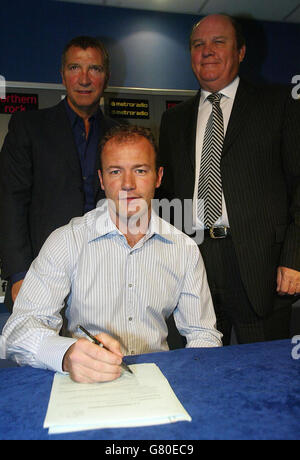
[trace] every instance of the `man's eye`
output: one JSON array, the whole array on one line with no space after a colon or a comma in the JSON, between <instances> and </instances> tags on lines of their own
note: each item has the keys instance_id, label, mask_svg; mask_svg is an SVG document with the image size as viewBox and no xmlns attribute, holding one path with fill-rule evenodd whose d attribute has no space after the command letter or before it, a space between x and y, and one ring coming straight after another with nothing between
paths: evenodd
<instances>
[{"instance_id":1,"label":"man's eye","mask_svg":"<svg viewBox=\"0 0 300 460\"><path fill-rule=\"evenodd\" d=\"M201 47L199 46L203 46L203 42L196 42L198 43L194 43L193 47L196 48Z\"/></svg>"},{"instance_id":2,"label":"man's eye","mask_svg":"<svg viewBox=\"0 0 300 460\"><path fill-rule=\"evenodd\" d=\"M142 175L146 174L147 171L144 169L137 169L136 172L137 174Z\"/></svg>"},{"instance_id":3,"label":"man's eye","mask_svg":"<svg viewBox=\"0 0 300 460\"><path fill-rule=\"evenodd\" d=\"M213 40L214 43L218 44L222 44L226 43L227 39L226 41L226 37L215 37Z\"/></svg>"},{"instance_id":4,"label":"man's eye","mask_svg":"<svg viewBox=\"0 0 300 460\"><path fill-rule=\"evenodd\" d=\"M112 175L118 175L120 172L120 170L111 170L110 173Z\"/></svg>"},{"instance_id":5,"label":"man's eye","mask_svg":"<svg viewBox=\"0 0 300 460\"><path fill-rule=\"evenodd\" d=\"M72 65L68 67L69 72L70 71L74 71L73 72L78 70L79 68L79 67L75 65Z\"/></svg>"},{"instance_id":6,"label":"man's eye","mask_svg":"<svg viewBox=\"0 0 300 460\"><path fill-rule=\"evenodd\" d=\"M100 73L104 71L102 70L104 70L102 66L98 65L100 66L96 65L94 65L90 67L89 70L94 73Z\"/></svg>"}]
</instances>

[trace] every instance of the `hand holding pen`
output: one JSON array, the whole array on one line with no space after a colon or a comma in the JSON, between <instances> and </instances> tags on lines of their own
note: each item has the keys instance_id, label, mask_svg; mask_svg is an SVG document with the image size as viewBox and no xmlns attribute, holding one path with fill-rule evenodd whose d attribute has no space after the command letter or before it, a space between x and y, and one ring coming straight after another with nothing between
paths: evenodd
<instances>
[{"instance_id":1,"label":"hand holding pen","mask_svg":"<svg viewBox=\"0 0 300 460\"><path fill-rule=\"evenodd\" d=\"M78 328L83 332L97 345L105 348L104 344L94 336L87 331L83 326L79 325ZM127 366L125 362L122 361L121 366L126 372L132 373L131 369Z\"/></svg>"},{"instance_id":2,"label":"hand holding pen","mask_svg":"<svg viewBox=\"0 0 300 460\"><path fill-rule=\"evenodd\" d=\"M109 335L105 333L101 333L94 338L104 346L96 345L90 341L84 338L79 339L66 351L63 361L63 370L69 373L72 380L82 383L89 383L109 381L113 380L119 377L122 372L122 362L123 356L119 342Z\"/></svg>"}]
</instances>

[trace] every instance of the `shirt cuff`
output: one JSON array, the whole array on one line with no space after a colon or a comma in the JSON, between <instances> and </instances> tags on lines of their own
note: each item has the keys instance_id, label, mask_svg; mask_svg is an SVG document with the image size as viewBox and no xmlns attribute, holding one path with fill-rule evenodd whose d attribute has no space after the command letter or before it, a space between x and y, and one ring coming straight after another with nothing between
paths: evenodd
<instances>
[{"instance_id":1,"label":"shirt cuff","mask_svg":"<svg viewBox=\"0 0 300 460\"><path fill-rule=\"evenodd\" d=\"M12 284L13 284L19 281L24 279L26 275L27 272L25 271L26 272L21 272L11 275L10 279L11 283Z\"/></svg>"},{"instance_id":2,"label":"shirt cuff","mask_svg":"<svg viewBox=\"0 0 300 460\"><path fill-rule=\"evenodd\" d=\"M75 338L63 337L54 335L54 336L46 337L43 341L40 347L37 352L36 356L36 360L41 363L47 368L56 372L64 373L62 366L63 359L66 352L71 345L78 340Z\"/></svg>"}]
</instances>

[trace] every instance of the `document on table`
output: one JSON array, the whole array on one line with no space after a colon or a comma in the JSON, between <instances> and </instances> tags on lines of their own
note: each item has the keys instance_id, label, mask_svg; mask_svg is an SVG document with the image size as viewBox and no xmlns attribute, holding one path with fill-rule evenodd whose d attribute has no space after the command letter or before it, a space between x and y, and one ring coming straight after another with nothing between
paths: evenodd
<instances>
[{"instance_id":1,"label":"document on table","mask_svg":"<svg viewBox=\"0 0 300 460\"><path fill-rule=\"evenodd\" d=\"M82 384L73 382L68 375L56 373L54 377L48 408L43 428L49 428L49 434L105 428L143 426L170 423L180 421L192 421L190 417L177 398L167 380L157 366L153 363L144 363L146 364L129 365L134 374L124 372L120 378L111 382L88 384Z\"/></svg>"}]
</instances>

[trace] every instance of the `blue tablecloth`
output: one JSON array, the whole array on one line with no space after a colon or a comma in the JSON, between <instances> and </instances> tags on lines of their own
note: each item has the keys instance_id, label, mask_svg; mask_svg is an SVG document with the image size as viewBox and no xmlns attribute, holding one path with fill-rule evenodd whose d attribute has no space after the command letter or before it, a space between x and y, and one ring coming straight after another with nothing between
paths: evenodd
<instances>
[{"instance_id":1,"label":"blue tablecloth","mask_svg":"<svg viewBox=\"0 0 300 460\"><path fill-rule=\"evenodd\" d=\"M192 418L192 422L182 422L157 426L120 429L105 429L57 435L49 435L43 424L48 404L53 377L53 372L29 367L0 369L0 439L86 439L119 440L187 440L210 439L300 439L300 359L293 359L291 353L294 346L290 340L285 340L212 349L186 349L135 356L126 358L127 363L153 362L157 364L168 380L177 396ZM300 356L300 350L293 353L294 357Z\"/></svg>"}]
</instances>

